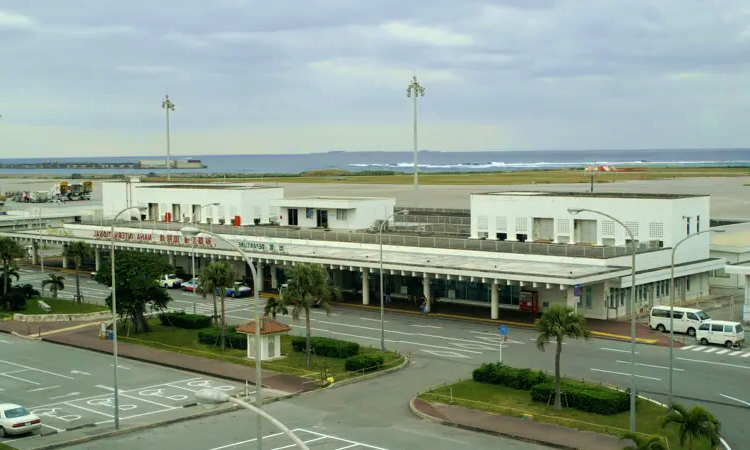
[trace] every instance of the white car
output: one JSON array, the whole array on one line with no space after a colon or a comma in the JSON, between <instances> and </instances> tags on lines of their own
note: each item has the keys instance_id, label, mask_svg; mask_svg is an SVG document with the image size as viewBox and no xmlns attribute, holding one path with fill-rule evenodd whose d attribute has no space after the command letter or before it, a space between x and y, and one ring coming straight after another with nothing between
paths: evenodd
<instances>
[{"instance_id":1,"label":"white car","mask_svg":"<svg viewBox=\"0 0 750 450\"><path fill-rule=\"evenodd\" d=\"M14 404L4 403L0 405L0 438L12 435L17 435L29 433L40 429L42 425L41 420L37 415L32 414L27 410L21 406Z\"/></svg>"},{"instance_id":2,"label":"white car","mask_svg":"<svg viewBox=\"0 0 750 450\"><path fill-rule=\"evenodd\" d=\"M174 274L168 274L162 276L158 281L159 285L164 287L168 289L173 288L179 288L182 284L183 280L179 278Z\"/></svg>"}]
</instances>

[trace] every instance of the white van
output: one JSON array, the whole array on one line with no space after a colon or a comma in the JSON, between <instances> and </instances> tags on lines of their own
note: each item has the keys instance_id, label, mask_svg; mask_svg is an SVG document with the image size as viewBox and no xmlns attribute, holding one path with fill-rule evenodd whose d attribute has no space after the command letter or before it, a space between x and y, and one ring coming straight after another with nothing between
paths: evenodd
<instances>
[{"instance_id":1,"label":"white van","mask_svg":"<svg viewBox=\"0 0 750 450\"><path fill-rule=\"evenodd\" d=\"M704 321L711 321L710 317L702 310L689 308L678 307L674 307L674 328L673 332L686 333L692 337L696 337L696 331ZM656 306L651 309L649 324L650 328L655 329L661 332L666 332L670 330L670 306Z\"/></svg>"},{"instance_id":2,"label":"white van","mask_svg":"<svg viewBox=\"0 0 750 450\"><path fill-rule=\"evenodd\" d=\"M736 346L741 347L744 342L744 329L741 323L725 321L713 321L702 324L697 331L696 338L702 345L715 344L724 345L729 348Z\"/></svg>"}]
</instances>

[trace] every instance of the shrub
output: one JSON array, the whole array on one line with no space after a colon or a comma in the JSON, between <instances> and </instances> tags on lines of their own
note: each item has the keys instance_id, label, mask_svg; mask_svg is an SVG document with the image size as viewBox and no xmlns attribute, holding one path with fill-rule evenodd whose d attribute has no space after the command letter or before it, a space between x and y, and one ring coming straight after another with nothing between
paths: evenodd
<instances>
[{"instance_id":1,"label":"shrub","mask_svg":"<svg viewBox=\"0 0 750 450\"><path fill-rule=\"evenodd\" d=\"M382 355L370 353L371 354L360 354L352 356L346 359L345 364L345 369L348 371L365 371L374 370L380 367L383 363L384 359Z\"/></svg>"},{"instance_id":2,"label":"shrub","mask_svg":"<svg viewBox=\"0 0 750 450\"><path fill-rule=\"evenodd\" d=\"M358 354L360 347L358 343L351 342L322 337L311 337L311 348L317 356L344 358L348 358ZM293 336L291 341L293 349L299 352L304 352L306 348L306 337Z\"/></svg>"},{"instance_id":3,"label":"shrub","mask_svg":"<svg viewBox=\"0 0 750 450\"><path fill-rule=\"evenodd\" d=\"M623 392L612 389L585 384L568 382L563 382L561 389L564 393L562 396L562 405L579 410L602 415L611 415L630 410L629 397L628 392ZM531 397L533 401L546 403L554 398L555 388L554 383L545 383L534 386L531 390Z\"/></svg>"},{"instance_id":4,"label":"shrub","mask_svg":"<svg viewBox=\"0 0 750 450\"><path fill-rule=\"evenodd\" d=\"M526 368L520 369L507 366L501 363L486 363L473 371L472 376L474 381L491 384L495 384L521 390L528 390L537 385L549 382L551 378L541 371L535 372Z\"/></svg>"},{"instance_id":5,"label":"shrub","mask_svg":"<svg viewBox=\"0 0 750 450\"><path fill-rule=\"evenodd\" d=\"M216 328L208 328L198 332L198 342L202 344L213 346L221 346L220 336L221 338L221 330ZM226 337L226 347L236 349L247 349L247 338L245 334L227 330Z\"/></svg>"},{"instance_id":6,"label":"shrub","mask_svg":"<svg viewBox=\"0 0 750 450\"><path fill-rule=\"evenodd\" d=\"M183 311L180 312L168 312L160 314L159 317L162 325L168 326L172 325L179 328L186 329L201 329L211 327L212 318L208 316L196 314L188 314Z\"/></svg>"}]
</instances>

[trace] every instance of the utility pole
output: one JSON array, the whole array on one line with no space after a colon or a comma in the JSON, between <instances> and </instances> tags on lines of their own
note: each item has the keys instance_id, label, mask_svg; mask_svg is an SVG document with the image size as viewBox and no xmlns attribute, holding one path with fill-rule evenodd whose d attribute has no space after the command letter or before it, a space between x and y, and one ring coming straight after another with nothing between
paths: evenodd
<instances>
[{"instance_id":1,"label":"utility pole","mask_svg":"<svg viewBox=\"0 0 750 450\"><path fill-rule=\"evenodd\" d=\"M170 134L170 124L169 117L170 111L175 111L175 106L173 102L169 99L168 95L165 95L165 98L162 104L163 109L165 109L166 113L166 131L167 153L166 167L167 169L167 181L171 181L171 157Z\"/></svg>"},{"instance_id":2,"label":"utility pole","mask_svg":"<svg viewBox=\"0 0 750 450\"><path fill-rule=\"evenodd\" d=\"M418 207L418 164L417 160L418 146L417 119L417 98L424 95L425 89L418 83L416 75L414 75L411 83L407 87L407 97L413 97L414 102L413 107L413 129L414 163L414 207Z\"/></svg>"}]
</instances>

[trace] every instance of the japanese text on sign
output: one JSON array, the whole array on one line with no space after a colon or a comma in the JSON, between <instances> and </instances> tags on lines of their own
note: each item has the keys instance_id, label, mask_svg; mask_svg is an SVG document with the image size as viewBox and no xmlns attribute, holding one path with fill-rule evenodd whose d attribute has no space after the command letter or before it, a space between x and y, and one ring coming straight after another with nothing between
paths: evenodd
<instances>
[{"instance_id":1,"label":"japanese text on sign","mask_svg":"<svg viewBox=\"0 0 750 450\"><path fill-rule=\"evenodd\" d=\"M286 252L284 245L277 245L273 243L265 244L267 243L254 242L242 241L238 241L237 244L241 249L250 250L260 251L279 252Z\"/></svg>"}]
</instances>

